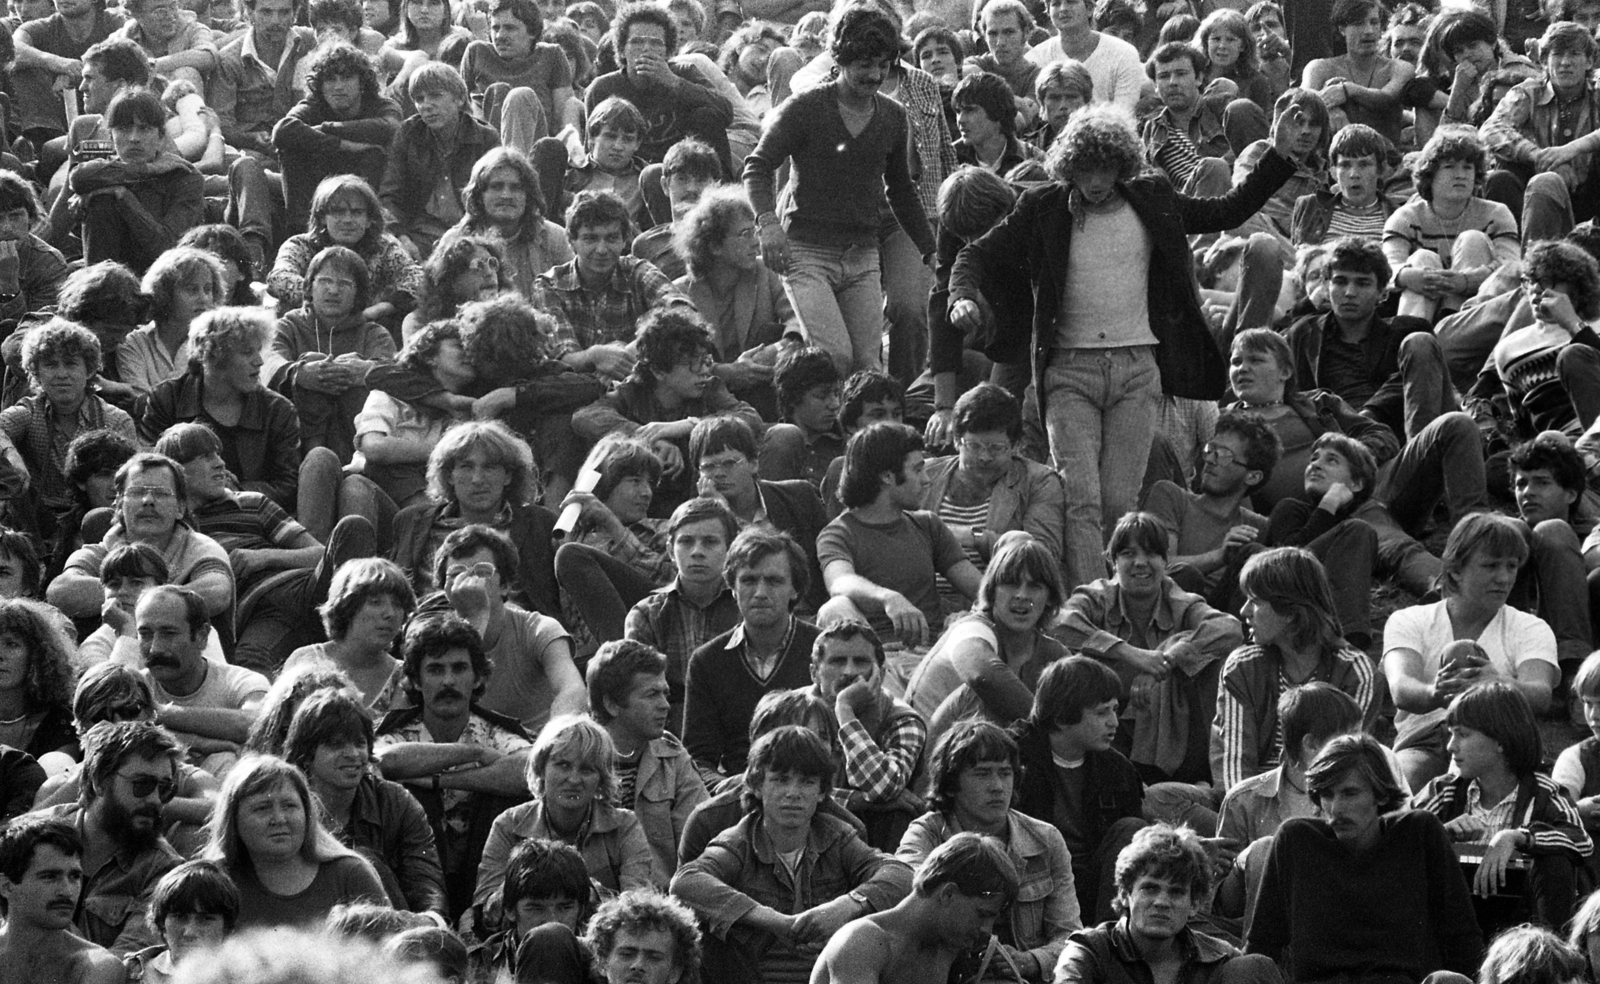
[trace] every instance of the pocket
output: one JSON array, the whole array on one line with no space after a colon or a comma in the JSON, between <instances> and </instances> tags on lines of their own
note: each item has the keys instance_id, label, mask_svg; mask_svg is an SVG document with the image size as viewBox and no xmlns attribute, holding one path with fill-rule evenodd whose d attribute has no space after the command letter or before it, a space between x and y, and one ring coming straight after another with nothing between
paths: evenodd
<instances>
[{"instance_id":1,"label":"pocket","mask_svg":"<svg viewBox=\"0 0 1600 984\"><path fill-rule=\"evenodd\" d=\"M108 944L120 933L130 914L138 908L137 896L115 894L87 895L81 902L87 934L93 939L103 940Z\"/></svg>"}]
</instances>

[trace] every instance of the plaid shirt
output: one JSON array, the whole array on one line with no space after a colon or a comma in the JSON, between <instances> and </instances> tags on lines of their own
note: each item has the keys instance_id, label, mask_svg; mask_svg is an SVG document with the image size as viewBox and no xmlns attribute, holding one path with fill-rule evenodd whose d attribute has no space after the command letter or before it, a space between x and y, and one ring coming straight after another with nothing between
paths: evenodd
<instances>
[{"instance_id":1,"label":"plaid shirt","mask_svg":"<svg viewBox=\"0 0 1600 984\"><path fill-rule=\"evenodd\" d=\"M693 311L693 304L656 266L635 257L621 256L609 284L597 292L582 286L574 260L555 267L535 279L530 300L534 306L550 315L554 323L547 354L554 359L577 353L596 344L628 343L634 340L637 321L653 308L682 303Z\"/></svg>"},{"instance_id":2,"label":"plaid shirt","mask_svg":"<svg viewBox=\"0 0 1600 984\"><path fill-rule=\"evenodd\" d=\"M1600 79L1589 78L1570 131L1561 127L1558 101L1552 84L1541 78L1520 82L1508 92L1481 128L1482 140L1497 161L1509 164L1532 165L1535 152L1540 149L1561 146L1590 133L1600 126ZM1555 169L1566 181L1569 188L1575 188L1587 178L1592 166L1593 154L1580 154L1569 163Z\"/></svg>"},{"instance_id":3,"label":"plaid shirt","mask_svg":"<svg viewBox=\"0 0 1600 984\"><path fill-rule=\"evenodd\" d=\"M0 429L16 446L29 470L34 487L44 505L61 508L73 505L74 489L63 473L67 447L77 435L98 429L109 429L137 445L138 437L133 419L124 411L91 394L81 403L75 420L64 422L58 419L47 398L41 393L36 393L0 412Z\"/></svg>"},{"instance_id":4,"label":"plaid shirt","mask_svg":"<svg viewBox=\"0 0 1600 984\"><path fill-rule=\"evenodd\" d=\"M858 718L844 723L840 730L845 782L850 790L861 792L871 803L886 803L897 797L910 783L928 737L927 727L919 714L897 701L896 706L876 739Z\"/></svg>"},{"instance_id":5,"label":"plaid shirt","mask_svg":"<svg viewBox=\"0 0 1600 984\"><path fill-rule=\"evenodd\" d=\"M679 579L675 577L670 583L641 599L628 613L625 624L625 638L644 642L668 658L667 674L673 704L681 706L684 699L686 670L689 657L697 648L741 623L741 617L731 590L725 586L711 602L703 606L697 604L682 592Z\"/></svg>"}]
</instances>

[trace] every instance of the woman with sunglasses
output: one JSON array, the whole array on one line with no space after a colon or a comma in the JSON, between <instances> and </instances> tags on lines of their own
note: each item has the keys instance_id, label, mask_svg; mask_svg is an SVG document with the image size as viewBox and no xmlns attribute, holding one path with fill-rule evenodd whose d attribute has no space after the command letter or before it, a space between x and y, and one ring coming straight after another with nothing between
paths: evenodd
<instances>
[{"instance_id":1,"label":"woman with sunglasses","mask_svg":"<svg viewBox=\"0 0 1600 984\"><path fill-rule=\"evenodd\" d=\"M427 261L417 307L403 322L403 339L408 342L425 326L453 316L464 303L491 298L497 294L515 290L501 241L484 236L464 235L441 242Z\"/></svg>"},{"instance_id":2,"label":"woman with sunglasses","mask_svg":"<svg viewBox=\"0 0 1600 984\"><path fill-rule=\"evenodd\" d=\"M210 828L210 838L203 857L216 862L233 878L242 895L238 930L284 926L319 927L333 907L342 903L365 902L386 906L389 897L373 866L354 851L340 844L324 827L305 775L296 767L275 756L250 755L241 760L225 779Z\"/></svg>"},{"instance_id":3,"label":"woman with sunglasses","mask_svg":"<svg viewBox=\"0 0 1600 984\"><path fill-rule=\"evenodd\" d=\"M74 674L71 662L74 650L65 619L53 607L30 599L14 598L0 602L0 743L21 750L34 757L49 775L56 775L82 758L72 721L71 708Z\"/></svg>"}]
</instances>

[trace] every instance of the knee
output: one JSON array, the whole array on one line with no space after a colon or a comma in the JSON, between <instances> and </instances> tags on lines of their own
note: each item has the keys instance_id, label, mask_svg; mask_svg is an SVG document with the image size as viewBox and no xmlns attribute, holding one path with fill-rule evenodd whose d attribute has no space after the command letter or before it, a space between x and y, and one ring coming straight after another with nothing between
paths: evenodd
<instances>
[{"instance_id":1,"label":"knee","mask_svg":"<svg viewBox=\"0 0 1600 984\"><path fill-rule=\"evenodd\" d=\"M299 471L301 479L338 475L342 470L342 465L337 453L326 447L311 448L304 456Z\"/></svg>"},{"instance_id":2,"label":"knee","mask_svg":"<svg viewBox=\"0 0 1600 984\"><path fill-rule=\"evenodd\" d=\"M1283 253L1280 241L1270 233L1257 232L1250 235L1243 250L1242 258L1245 264L1264 263L1270 262L1282 265Z\"/></svg>"},{"instance_id":3,"label":"knee","mask_svg":"<svg viewBox=\"0 0 1600 984\"><path fill-rule=\"evenodd\" d=\"M1564 179L1554 172L1545 172L1535 175L1528 181L1525 191L1525 198L1543 197L1564 199L1568 197L1568 191Z\"/></svg>"},{"instance_id":4,"label":"knee","mask_svg":"<svg viewBox=\"0 0 1600 984\"><path fill-rule=\"evenodd\" d=\"M259 160L247 154L241 154L229 168L229 179L231 187L244 183L265 180L265 168Z\"/></svg>"},{"instance_id":5,"label":"knee","mask_svg":"<svg viewBox=\"0 0 1600 984\"><path fill-rule=\"evenodd\" d=\"M1569 344L1560 349L1557 356L1557 372L1565 379L1571 374L1580 372L1591 375L1600 373L1600 351L1586 345L1579 344L1575 345Z\"/></svg>"},{"instance_id":6,"label":"knee","mask_svg":"<svg viewBox=\"0 0 1600 984\"><path fill-rule=\"evenodd\" d=\"M589 548L586 544L567 543L561 545L556 551L554 558L554 568L558 580L564 583L580 570L587 569L590 565Z\"/></svg>"},{"instance_id":7,"label":"knee","mask_svg":"<svg viewBox=\"0 0 1600 984\"><path fill-rule=\"evenodd\" d=\"M1477 425L1471 416L1460 410L1439 415L1429 426L1437 428L1437 433L1443 438L1453 441L1470 441L1481 446L1482 438Z\"/></svg>"},{"instance_id":8,"label":"knee","mask_svg":"<svg viewBox=\"0 0 1600 984\"><path fill-rule=\"evenodd\" d=\"M1581 543L1576 532L1568 522L1560 519L1545 519L1533 526L1530 536L1530 544L1535 551L1552 550L1562 550L1577 554L1581 548Z\"/></svg>"},{"instance_id":9,"label":"knee","mask_svg":"<svg viewBox=\"0 0 1600 984\"><path fill-rule=\"evenodd\" d=\"M1220 984L1277 984L1282 981L1281 972L1272 959L1263 954L1239 954L1226 961L1219 969L1215 979Z\"/></svg>"},{"instance_id":10,"label":"knee","mask_svg":"<svg viewBox=\"0 0 1600 984\"><path fill-rule=\"evenodd\" d=\"M1442 261L1437 253L1431 250L1419 249L1411 254L1406 261L1405 266L1416 268L1431 269L1441 269L1443 265Z\"/></svg>"}]
</instances>

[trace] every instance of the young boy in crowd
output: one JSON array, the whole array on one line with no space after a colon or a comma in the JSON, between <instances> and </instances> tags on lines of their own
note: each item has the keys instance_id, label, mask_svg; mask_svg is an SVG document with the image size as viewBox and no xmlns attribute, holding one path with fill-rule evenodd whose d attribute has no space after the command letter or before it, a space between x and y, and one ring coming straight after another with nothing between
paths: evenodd
<instances>
[{"instance_id":1,"label":"young boy in crowd","mask_svg":"<svg viewBox=\"0 0 1600 984\"><path fill-rule=\"evenodd\" d=\"M504 910L510 926L469 949L472 981L518 980L518 967L547 967L553 961L560 964L561 943L573 943L593 912L594 892L582 854L568 844L540 838L530 838L517 843L508 857L502 892Z\"/></svg>"},{"instance_id":2,"label":"young boy in crowd","mask_svg":"<svg viewBox=\"0 0 1600 984\"><path fill-rule=\"evenodd\" d=\"M906 397L904 387L889 374L874 370L861 370L851 375L845 382L841 395L838 422L845 442L862 428L881 421L904 422ZM838 499L838 487L843 471L844 459L842 453L830 463L820 488L830 519L844 510Z\"/></svg>"},{"instance_id":3,"label":"young boy in crowd","mask_svg":"<svg viewBox=\"0 0 1600 984\"><path fill-rule=\"evenodd\" d=\"M804 478L819 486L833 460L844 452L844 438L839 428L840 376L832 357L821 348L809 347L799 351L776 369L775 384L782 421L767 429L762 453L761 474L769 480Z\"/></svg>"},{"instance_id":4,"label":"young boy in crowd","mask_svg":"<svg viewBox=\"0 0 1600 984\"><path fill-rule=\"evenodd\" d=\"M570 164L567 145L557 138L544 138L534 145L533 159L546 197L547 215L563 215L578 193L585 190L610 191L623 201L638 228L646 228L652 225L645 206L640 180L646 162L637 156L646 130L645 118L631 102L619 97L610 97L596 105L587 120L588 156L582 163Z\"/></svg>"},{"instance_id":5,"label":"young boy in crowd","mask_svg":"<svg viewBox=\"0 0 1600 984\"><path fill-rule=\"evenodd\" d=\"M1295 246L1314 245L1348 236L1381 243L1384 236L1384 226L1394 207L1382 196L1386 142L1377 131L1363 124L1349 124L1335 133L1328 152L1334 184L1332 190L1321 190L1298 198L1291 219L1291 241Z\"/></svg>"},{"instance_id":6,"label":"young boy in crowd","mask_svg":"<svg viewBox=\"0 0 1600 984\"><path fill-rule=\"evenodd\" d=\"M101 610L102 623L79 646L78 655L82 666L90 666L109 660L143 670L134 616L138 600L148 589L170 582L169 568L161 553L149 544L133 542L112 547L102 563L99 576L107 598ZM207 659L220 665L227 662L215 631L211 629L204 652Z\"/></svg>"},{"instance_id":7,"label":"young boy in crowd","mask_svg":"<svg viewBox=\"0 0 1600 984\"><path fill-rule=\"evenodd\" d=\"M671 209L671 219L648 228L634 239L631 252L633 256L652 263L668 277L675 280L685 275L687 268L684 260L674 249L675 226L700 199L702 191L717 182L721 175L719 162L714 148L694 138L685 138L672 146L667 152L659 169L651 168L651 177L659 170L659 184Z\"/></svg>"},{"instance_id":8,"label":"young boy in crowd","mask_svg":"<svg viewBox=\"0 0 1600 984\"><path fill-rule=\"evenodd\" d=\"M124 958L129 983L163 984L173 978L179 966L193 954L219 945L234 931L241 904L239 891L229 876L211 860L192 860L172 869L156 885L150 898L148 919L164 942L133 953Z\"/></svg>"}]
</instances>

